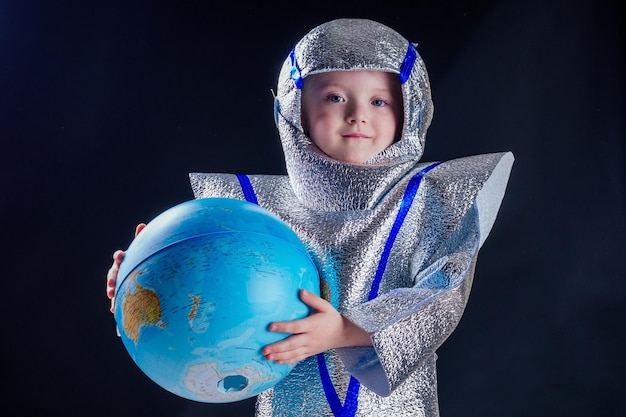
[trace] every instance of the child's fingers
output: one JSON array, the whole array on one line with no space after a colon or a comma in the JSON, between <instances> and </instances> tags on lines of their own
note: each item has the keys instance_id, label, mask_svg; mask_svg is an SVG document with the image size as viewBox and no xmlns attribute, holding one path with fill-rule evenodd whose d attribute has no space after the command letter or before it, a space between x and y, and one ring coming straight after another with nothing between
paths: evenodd
<instances>
[{"instance_id":1,"label":"child's fingers","mask_svg":"<svg viewBox=\"0 0 626 417\"><path fill-rule=\"evenodd\" d=\"M113 298L115 289L117 275L119 267L114 263L110 268L107 273L106 286L106 290L108 298Z\"/></svg>"},{"instance_id":2,"label":"child's fingers","mask_svg":"<svg viewBox=\"0 0 626 417\"><path fill-rule=\"evenodd\" d=\"M286 322L275 322L270 324L269 329L271 332L284 333L298 334L303 332L307 330L305 319L297 320Z\"/></svg>"},{"instance_id":3,"label":"child's fingers","mask_svg":"<svg viewBox=\"0 0 626 417\"><path fill-rule=\"evenodd\" d=\"M106 293L108 298L111 299L111 304L110 309L112 313L114 310L114 300L116 285L117 277L119 270L121 264L125 255L125 250L117 250L112 254L113 262L107 273L106 280ZM141 223L137 225L135 232L135 237L145 228L146 224L145 223Z\"/></svg>"},{"instance_id":4,"label":"child's fingers","mask_svg":"<svg viewBox=\"0 0 626 417\"><path fill-rule=\"evenodd\" d=\"M135 236L137 236L146 226L146 224L145 223L141 223L137 225L135 232Z\"/></svg>"},{"instance_id":5,"label":"child's fingers","mask_svg":"<svg viewBox=\"0 0 626 417\"><path fill-rule=\"evenodd\" d=\"M114 295L117 277L120 265L122 261L126 251L118 250L113 253L113 263L107 272L106 281L106 291L108 298L112 299Z\"/></svg>"},{"instance_id":6,"label":"child's fingers","mask_svg":"<svg viewBox=\"0 0 626 417\"><path fill-rule=\"evenodd\" d=\"M113 258L114 264L115 264L119 267L125 255L125 251L121 250L116 250L113 254Z\"/></svg>"},{"instance_id":7,"label":"child's fingers","mask_svg":"<svg viewBox=\"0 0 626 417\"><path fill-rule=\"evenodd\" d=\"M293 335L288 338L265 347L262 351L268 361L269 360L275 361L278 363L293 363L303 359L310 355L308 352L309 350L305 343L306 339L299 335Z\"/></svg>"},{"instance_id":8,"label":"child's fingers","mask_svg":"<svg viewBox=\"0 0 626 417\"><path fill-rule=\"evenodd\" d=\"M301 351L292 351L279 354L271 354L265 358L269 361L274 361L278 364L291 364L296 363L306 358L311 355L304 353L299 352Z\"/></svg>"},{"instance_id":9,"label":"child's fingers","mask_svg":"<svg viewBox=\"0 0 626 417\"><path fill-rule=\"evenodd\" d=\"M300 293L300 297L303 302L310 307L317 311L323 312L331 310L335 310L330 303L324 299L320 297L315 294L301 288Z\"/></svg>"}]
</instances>

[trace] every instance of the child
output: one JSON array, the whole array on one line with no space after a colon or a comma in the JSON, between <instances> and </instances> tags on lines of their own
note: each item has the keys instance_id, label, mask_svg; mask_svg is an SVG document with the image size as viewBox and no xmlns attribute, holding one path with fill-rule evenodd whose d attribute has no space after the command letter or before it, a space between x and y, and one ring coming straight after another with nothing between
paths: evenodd
<instances>
[{"instance_id":1,"label":"child","mask_svg":"<svg viewBox=\"0 0 626 417\"><path fill-rule=\"evenodd\" d=\"M362 19L338 19L316 27L297 43L281 69L275 103L275 116L286 160L288 176L212 174L190 174L194 197L226 197L253 201L275 213L291 226L305 243L320 271L322 298L302 291L300 298L314 310L306 319L270 325L270 330L291 333L291 337L262 349L267 360L298 364L286 378L257 397L257 416L438 416L435 351L457 326L468 298L478 251L493 225L506 185L513 160L511 153L487 154L439 163L419 163L433 111L427 72L413 44L385 25ZM112 299L117 271L123 252L117 251L107 279L107 293Z\"/></svg>"}]
</instances>

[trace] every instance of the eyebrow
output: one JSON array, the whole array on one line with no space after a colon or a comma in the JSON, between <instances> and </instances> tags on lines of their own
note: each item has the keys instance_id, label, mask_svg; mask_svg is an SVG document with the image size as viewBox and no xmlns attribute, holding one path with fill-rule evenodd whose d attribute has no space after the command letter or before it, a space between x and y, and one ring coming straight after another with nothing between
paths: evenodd
<instances>
[{"instance_id":1,"label":"eyebrow","mask_svg":"<svg viewBox=\"0 0 626 417\"><path fill-rule=\"evenodd\" d=\"M329 89L336 88L344 88L342 84L334 83L319 83L313 87L316 88L320 90L322 89L329 88ZM372 91L377 92L384 92L393 93L393 89L391 88L387 88L381 87L383 88L376 88L372 89Z\"/></svg>"}]
</instances>

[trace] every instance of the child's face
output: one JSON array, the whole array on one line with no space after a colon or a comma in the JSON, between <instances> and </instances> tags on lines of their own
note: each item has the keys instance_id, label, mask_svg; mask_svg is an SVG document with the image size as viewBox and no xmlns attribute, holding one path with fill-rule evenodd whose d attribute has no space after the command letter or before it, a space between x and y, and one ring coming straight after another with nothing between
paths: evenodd
<instances>
[{"instance_id":1,"label":"child's face","mask_svg":"<svg viewBox=\"0 0 626 417\"><path fill-rule=\"evenodd\" d=\"M302 93L302 123L305 131L316 146L333 159L354 164L362 164L395 142L398 130L402 123L402 97L398 75L380 71L336 71L311 75L305 78Z\"/></svg>"}]
</instances>

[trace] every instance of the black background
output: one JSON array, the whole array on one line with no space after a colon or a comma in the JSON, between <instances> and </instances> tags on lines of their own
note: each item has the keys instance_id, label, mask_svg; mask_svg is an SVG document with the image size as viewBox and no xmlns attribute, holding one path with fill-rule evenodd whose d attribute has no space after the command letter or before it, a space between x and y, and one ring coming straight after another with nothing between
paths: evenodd
<instances>
[{"instance_id":1,"label":"black background","mask_svg":"<svg viewBox=\"0 0 626 417\"><path fill-rule=\"evenodd\" d=\"M271 93L282 61L297 40L316 24L338 17L367 17L386 23L416 43L430 73L436 112L428 137L424 162L512 149L517 159L498 220L482 251L469 304L458 329L439 350L440 405L442 417L493 416L625 416L623 399L625 286L624 257L624 20L615 1L416 1L402 7L386 2L281 3L266 6L197 1L53 1L1 0L0 9L0 192L2 301L1 306L3 399L0 406L2 416L64 415L69 416L252 416L254 400L224 405L200 404L177 397L154 384L134 365L117 336L104 289L112 251L128 246L136 224L192 197L187 172L284 173L282 155L273 122Z\"/></svg>"}]
</instances>

